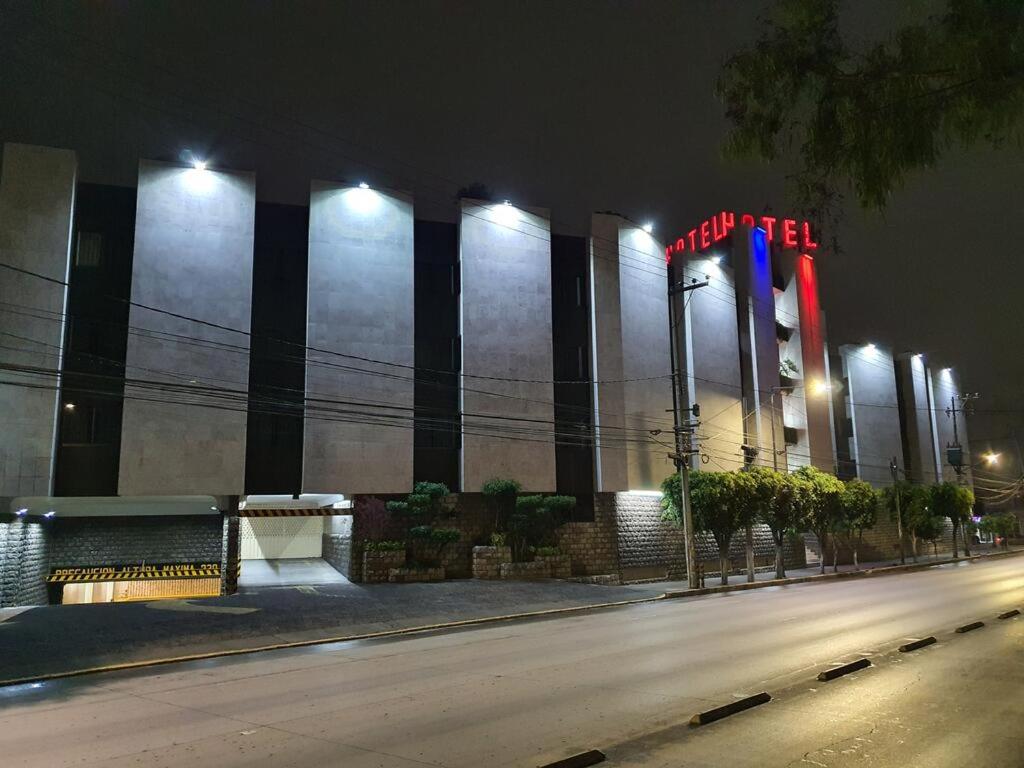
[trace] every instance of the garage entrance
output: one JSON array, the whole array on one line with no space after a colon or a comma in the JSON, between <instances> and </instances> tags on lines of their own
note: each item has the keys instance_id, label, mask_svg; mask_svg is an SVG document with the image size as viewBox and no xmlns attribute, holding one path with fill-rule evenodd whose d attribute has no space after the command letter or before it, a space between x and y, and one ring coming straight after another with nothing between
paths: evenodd
<instances>
[{"instance_id":1,"label":"garage entrance","mask_svg":"<svg viewBox=\"0 0 1024 768\"><path fill-rule=\"evenodd\" d=\"M339 566L331 533L335 528L333 521L336 517L348 518L349 508L330 497L290 498L249 496L240 508L239 530L240 588L338 584L348 583Z\"/></svg>"}]
</instances>

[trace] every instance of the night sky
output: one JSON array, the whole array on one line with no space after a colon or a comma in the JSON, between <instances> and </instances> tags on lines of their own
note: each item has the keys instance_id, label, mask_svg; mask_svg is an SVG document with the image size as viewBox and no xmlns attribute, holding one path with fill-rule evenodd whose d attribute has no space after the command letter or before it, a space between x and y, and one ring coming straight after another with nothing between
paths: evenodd
<instances>
[{"instance_id":1,"label":"night sky","mask_svg":"<svg viewBox=\"0 0 1024 768\"><path fill-rule=\"evenodd\" d=\"M720 160L720 143L727 126L713 89L722 60L755 37L764 2L383 2L118 2L30 3L13 0L0 6L0 139L76 149L82 181L134 185L139 157L178 160L185 148L207 157L214 166L255 170L260 200L306 203L310 177L357 180L414 191L418 218L453 220L458 187L482 181L500 198L551 209L555 232L585 234L592 210L610 210L656 224L656 233L667 241L721 208L789 213L783 182L786 167L745 167ZM1018 307L1023 270L1018 252L1021 151L978 148L950 154L937 168L913 177L883 216L850 209L839 235L843 253L818 255L831 344L875 341L898 350L923 351L934 367L955 366L966 389L982 393L968 427L975 456L991 446L1011 459L1013 427L1024 437L1024 408L1019 383L1024 375L1024 327ZM850 33L862 38L882 36L893 19L885 2L857 2L848 19ZM921 15L927 3L909 3L908 18Z\"/></svg>"}]
</instances>

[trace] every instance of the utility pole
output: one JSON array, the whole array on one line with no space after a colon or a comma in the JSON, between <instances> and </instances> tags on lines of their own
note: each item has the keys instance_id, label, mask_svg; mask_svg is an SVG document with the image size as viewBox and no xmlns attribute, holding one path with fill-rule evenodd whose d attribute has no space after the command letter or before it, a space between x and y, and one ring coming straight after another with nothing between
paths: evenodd
<instances>
[{"instance_id":1,"label":"utility pole","mask_svg":"<svg viewBox=\"0 0 1024 768\"><path fill-rule=\"evenodd\" d=\"M901 514L901 495L899 486L897 458L893 456L890 462L890 470L892 475L896 506L898 539L899 543L900 559L901 564L905 564L905 552L902 523Z\"/></svg>"},{"instance_id":2,"label":"utility pole","mask_svg":"<svg viewBox=\"0 0 1024 768\"><path fill-rule=\"evenodd\" d=\"M966 417L972 410L971 402L979 397L979 393L966 393L959 396L961 407L957 408L957 395L950 395L950 406L945 409L947 417L952 418L954 438L952 444L947 444L947 461L953 467L957 477L958 483L963 484L963 452L958 435L957 413L961 413Z\"/></svg>"},{"instance_id":3,"label":"utility pole","mask_svg":"<svg viewBox=\"0 0 1024 768\"><path fill-rule=\"evenodd\" d=\"M696 423L689 421L689 416L699 417L699 405L695 403L692 408L687 405L686 387L679 361L677 346L677 327L676 296L709 285L707 280L699 283L692 279L690 283L674 283L670 265L668 294L670 333L670 350L673 384L673 401L674 427L676 452L669 455L675 462L680 481L680 513L683 529L688 588L695 589L699 588L699 578L696 565L696 551L689 481L689 458L694 451L691 439ZM683 413L687 414L685 423Z\"/></svg>"}]
</instances>

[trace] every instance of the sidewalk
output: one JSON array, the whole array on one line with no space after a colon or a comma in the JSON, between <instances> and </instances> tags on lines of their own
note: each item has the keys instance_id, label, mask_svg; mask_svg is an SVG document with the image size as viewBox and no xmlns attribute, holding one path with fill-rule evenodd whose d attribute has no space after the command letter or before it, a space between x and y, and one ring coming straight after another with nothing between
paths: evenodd
<instances>
[{"instance_id":1,"label":"sidewalk","mask_svg":"<svg viewBox=\"0 0 1024 768\"><path fill-rule=\"evenodd\" d=\"M0 611L0 681L67 673L78 670L203 654L215 654L289 643L307 643L462 622L478 622L525 614L579 610L608 604L656 600L673 591L678 596L694 595L680 581L617 586L601 586L559 581L528 582L459 580L424 584L348 584L254 589L242 594L217 598L45 607ZM787 577L817 581L818 568L787 571ZM733 575L728 588L748 589L743 575ZM756 575L760 583L770 587L775 571ZM697 594L719 591L717 579L707 581L708 589ZM863 564L862 570L892 565L888 562ZM921 558L921 568L935 560Z\"/></svg>"}]
</instances>

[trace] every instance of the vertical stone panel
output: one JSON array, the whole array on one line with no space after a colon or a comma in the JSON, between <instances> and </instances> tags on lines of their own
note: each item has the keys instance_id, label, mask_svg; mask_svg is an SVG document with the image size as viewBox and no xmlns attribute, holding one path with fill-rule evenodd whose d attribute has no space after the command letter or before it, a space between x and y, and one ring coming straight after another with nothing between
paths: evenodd
<instances>
[{"instance_id":1,"label":"vertical stone panel","mask_svg":"<svg viewBox=\"0 0 1024 768\"><path fill-rule=\"evenodd\" d=\"M756 463L770 467L779 464L778 453L784 446L781 415L778 409L777 389L780 385L779 342L776 328L775 305L770 250L764 230L741 225L734 235L733 265L735 270L738 327L745 401L745 439L748 444L759 448Z\"/></svg>"},{"instance_id":2,"label":"vertical stone panel","mask_svg":"<svg viewBox=\"0 0 1024 768\"><path fill-rule=\"evenodd\" d=\"M307 492L398 493L410 490L413 478L414 318L413 204L409 195L315 181L311 188L307 324L306 396L317 402L307 403L304 443L303 490Z\"/></svg>"},{"instance_id":3,"label":"vertical stone panel","mask_svg":"<svg viewBox=\"0 0 1024 768\"><path fill-rule=\"evenodd\" d=\"M555 491L551 319L550 228L547 211L519 209L510 205L463 200L460 227L462 378L463 443L461 461L463 491L477 491L486 480L496 476L516 479L528 491L545 492Z\"/></svg>"},{"instance_id":4,"label":"vertical stone panel","mask_svg":"<svg viewBox=\"0 0 1024 768\"><path fill-rule=\"evenodd\" d=\"M0 267L0 340L5 348L0 353L0 413L4 439L0 443L0 497L51 494L53 481L55 432L58 402L56 371L60 368L62 350L67 281L77 165L73 151L17 144L5 144L0 182L0 263L45 276L39 277ZM6 366L33 368L38 372L7 370Z\"/></svg>"},{"instance_id":5,"label":"vertical stone panel","mask_svg":"<svg viewBox=\"0 0 1024 768\"><path fill-rule=\"evenodd\" d=\"M131 299L130 324L134 329L129 335L126 360L126 385L120 461L119 494L124 495L179 493L237 494L243 490L244 474L255 196L255 177L250 173L191 169L148 160L140 163ZM156 384L132 384L131 379L145 380Z\"/></svg>"},{"instance_id":6,"label":"vertical stone panel","mask_svg":"<svg viewBox=\"0 0 1024 768\"><path fill-rule=\"evenodd\" d=\"M912 482L925 484L935 482L937 461L932 423L932 412L930 402L930 374L921 355L905 354L898 357L896 362L899 379L900 412L905 431L904 438L906 442L904 458L906 475Z\"/></svg>"},{"instance_id":7,"label":"vertical stone panel","mask_svg":"<svg viewBox=\"0 0 1024 768\"><path fill-rule=\"evenodd\" d=\"M894 456L902 467L902 449L896 389L896 375L891 354L877 347L847 345L840 348L845 368L848 389L845 396L854 431L855 458L858 477L877 486L891 485L893 479L887 465Z\"/></svg>"},{"instance_id":8,"label":"vertical stone panel","mask_svg":"<svg viewBox=\"0 0 1024 768\"><path fill-rule=\"evenodd\" d=\"M592 300L592 379L602 382L594 385L599 491L654 490L674 470L666 448L650 439L648 430L663 429L671 444L672 401L666 273L663 247L650 235L634 224L614 215L596 214L592 217L590 272Z\"/></svg>"},{"instance_id":9,"label":"vertical stone panel","mask_svg":"<svg viewBox=\"0 0 1024 768\"><path fill-rule=\"evenodd\" d=\"M826 352L827 340L824 314L821 308L816 268L813 258L785 250L779 257L779 266L786 280L786 289L775 301L778 321L793 331L789 341L780 346L780 358L792 360L799 368L797 388L782 398L785 424L798 430L797 444L788 447L787 459L790 470L810 464L824 471L834 472L836 464L831 397L826 389L831 383Z\"/></svg>"},{"instance_id":10,"label":"vertical stone panel","mask_svg":"<svg viewBox=\"0 0 1024 768\"><path fill-rule=\"evenodd\" d=\"M708 286L694 290L686 300L686 363L690 404L700 404L701 439L700 446L709 458L708 463L699 465L710 470L729 470L743 467L743 460L740 446L744 440L744 420L745 407L741 374L735 284L732 269L723 264L715 264L712 257L697 255L688 259L683 277L687 281L693 278L710 280Z\"/></svg>"}]
</instances>

